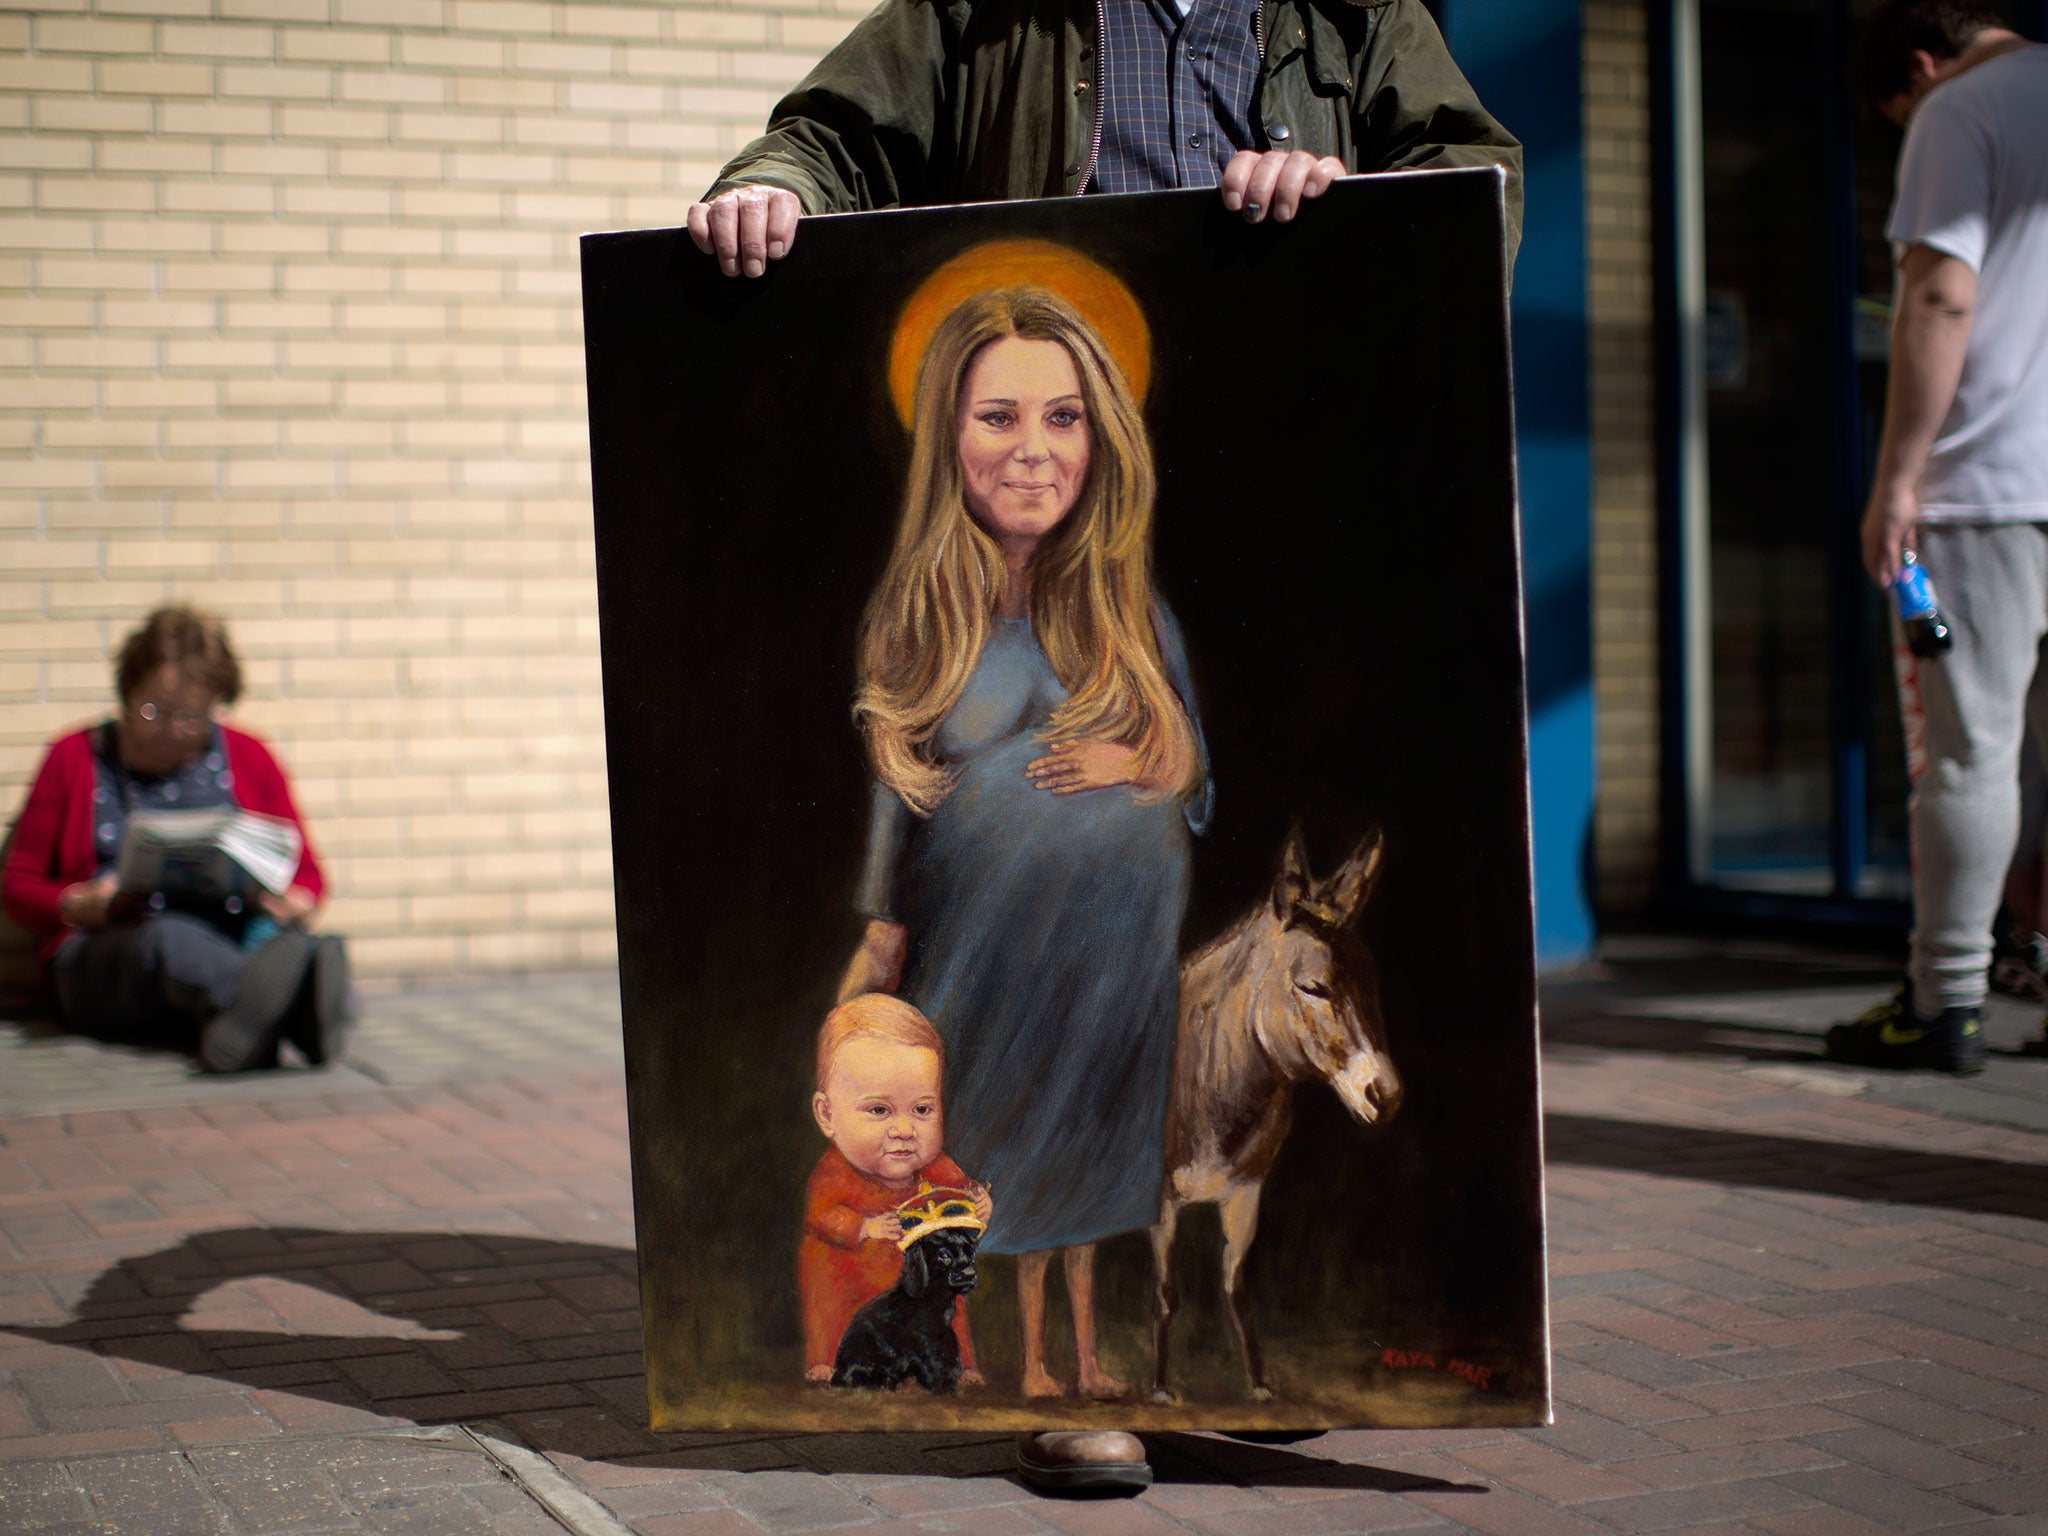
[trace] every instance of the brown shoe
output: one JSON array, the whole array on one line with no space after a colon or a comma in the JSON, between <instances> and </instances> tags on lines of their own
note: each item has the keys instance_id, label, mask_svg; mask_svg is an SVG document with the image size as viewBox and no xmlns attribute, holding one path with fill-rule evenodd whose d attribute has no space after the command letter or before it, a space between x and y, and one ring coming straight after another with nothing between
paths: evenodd
<instances>
[{"instance_id":1,"label":"brown shoe","mask_svg":"<svg viewBox=\"0 0 2048 1536\"><path fill-rule=\"evenodd\" d=\"M1019 1433L1016 1444L1017 1469L1022 1482L1040 1492L1049 1494L1098 1493L1137 1494L1152 1484L1153 1477L1141 1439L1128 1432L1104 1430Z\"/></svg>"}]
</instances>

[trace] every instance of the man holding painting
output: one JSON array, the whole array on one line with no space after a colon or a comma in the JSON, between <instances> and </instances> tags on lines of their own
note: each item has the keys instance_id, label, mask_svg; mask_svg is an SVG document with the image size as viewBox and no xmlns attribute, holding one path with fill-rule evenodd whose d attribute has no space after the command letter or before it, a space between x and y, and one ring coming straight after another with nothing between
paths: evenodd
<instances>
[{"instance_id":1,"label":"man holding painting","mask_svg":"<svg viewBox=\"0 0 2048 1536\"><path fill-rule=\"evenodd\" d=\"M1342 174L1497 164L1506 170L1507 261L1511 261L1520 230L1520 146L1477 102L1420 0L884 0L774 111L766 134L740 153L686 218L693 241L731 276L758 277L793 250L801 214L1215 185L1227 208L1251 222L1287 222ZM1019 1470L1045 1491L1136 1490L1151 1482L1141 1442L1119 1430L1020 1435Z\"/></svg>"}]
</instances>

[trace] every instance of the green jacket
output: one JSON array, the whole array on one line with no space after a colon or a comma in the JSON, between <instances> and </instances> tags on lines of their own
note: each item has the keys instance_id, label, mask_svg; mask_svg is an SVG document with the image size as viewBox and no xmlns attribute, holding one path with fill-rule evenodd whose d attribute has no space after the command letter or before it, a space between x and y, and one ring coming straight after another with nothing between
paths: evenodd
<instances>
[{"instance_id":1,"label":"green jacket","mask_svg":"<svg viewBox=\"0 0 2048 1536\"><path fill-rule=\"evenodd\" d=\"M776 107L767 132L729 163L707 197L742 183L771 183L796 192L807 214L1073 194L1085 189L1099 144L1101 0L884 0ZM1339 156L1352 172L1502 164L1507 170L1507 230L1509 259L1518 243L1521 211L1521 147L1484 109L1452 60L1421 0L1262 0L1260 19L1264 62L1251 113L1265 147Z\"/></svg>"}]
</instances>

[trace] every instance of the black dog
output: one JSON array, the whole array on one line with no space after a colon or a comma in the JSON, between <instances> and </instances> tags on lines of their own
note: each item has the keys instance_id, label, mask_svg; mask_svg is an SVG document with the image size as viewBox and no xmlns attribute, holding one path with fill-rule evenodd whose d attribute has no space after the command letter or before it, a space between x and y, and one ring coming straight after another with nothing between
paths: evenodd
<instances>
[{"instance_id":1,"label":"black dog","mask_svg":"<svg viewBox=\"0 0 2048 1536\"><path fill-rule=\"evenodd\" d=\"M937 1230L911 1244L905 1253L903 1271L895 1287L864 1304L848 1326L838 1347L832 1385L887 1390L911 1378L936 1395L956 1392L962 1367L952 1319L956 1302L978 1283L974 1259L979 1233L956 1227Z\"/></svg>"}]
</instances>

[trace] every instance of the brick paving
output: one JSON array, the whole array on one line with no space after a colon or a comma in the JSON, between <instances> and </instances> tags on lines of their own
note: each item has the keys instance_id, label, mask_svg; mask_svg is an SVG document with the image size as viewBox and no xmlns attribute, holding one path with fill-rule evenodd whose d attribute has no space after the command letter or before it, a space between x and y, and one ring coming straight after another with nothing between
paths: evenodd
<instances>
[{"instance_id":1,"label":"brick paving","mask_svg":"<svg viewBox=\"0 0 2048 1536\"><path fill-rule=\"evenodd\" d=\"M670 1434L645 1431L614 981L590 975L372 997L355 1064L339 1071L197 1081L176 1062L0 1027L0 1532L252 1536L291 1531L737 1536L846 1529L1080 1536L1468 1531L1537 1536L1676 1531L1811 1536L1933 1531L2048 1536L2048 1061L2017 1054L2035 1018L2014 1006L1993 1014L1991 1070L1970 1085L1824 1066L1815 1036L1828 1015L1882 991L1882 967L1778 947L1611 944L1606 968L1548 986L1545 1064L1557 1424L1541 1430L1339 1432L1295 1447L1257 1447L1192 1433L1151 1438L1159 1485L1134 1502L1045 1501L1016 1485L1002 1436Z\"/></svg>"}]
</instances>

